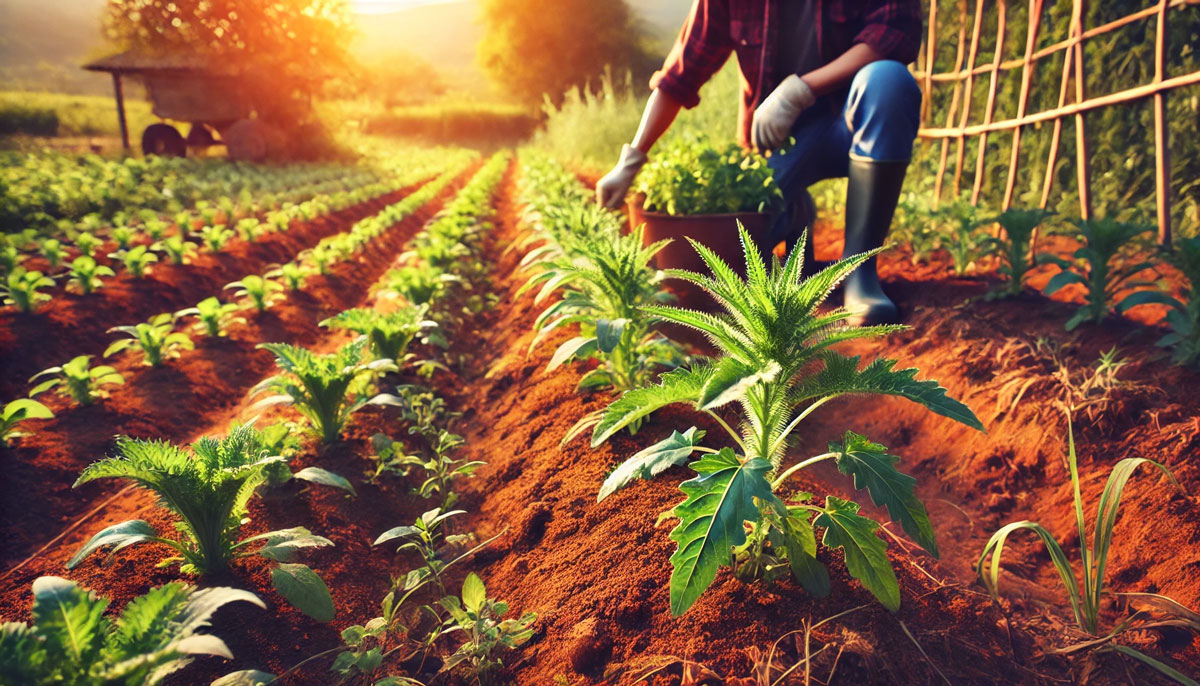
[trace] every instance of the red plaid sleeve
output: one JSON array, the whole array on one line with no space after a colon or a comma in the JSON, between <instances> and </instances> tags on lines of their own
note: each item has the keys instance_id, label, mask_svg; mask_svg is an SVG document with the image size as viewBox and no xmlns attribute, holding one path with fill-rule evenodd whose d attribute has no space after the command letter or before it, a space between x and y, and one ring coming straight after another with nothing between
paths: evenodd
<instances>
[{"instance_id":1,"label":"red plaid sleeve","mask_svg":"<svg viewBox=\"0 0 1200 686\"><path fill-rule=\"evenodd\" d=\"M865 43L885 58L895 60L906 64L916 60L920 47L923 22L922 5L920 0L872 0L863 16L864 26L854 39L854 43Z\"/></svg>"},{"instance_id":2,"label":"red plaid sleeve","mask_svg":"<svg viewBox=\"0 0 1200 686\"><path fill-rule=\"evenodd\" d=\"M731 34L727 0L695 0L690 15L661 70L655 73L650 82L650 88L660 90L685 107L692 108L699 104L699 90L726 62L734 46Z\"/></svg>"}]
</instances>

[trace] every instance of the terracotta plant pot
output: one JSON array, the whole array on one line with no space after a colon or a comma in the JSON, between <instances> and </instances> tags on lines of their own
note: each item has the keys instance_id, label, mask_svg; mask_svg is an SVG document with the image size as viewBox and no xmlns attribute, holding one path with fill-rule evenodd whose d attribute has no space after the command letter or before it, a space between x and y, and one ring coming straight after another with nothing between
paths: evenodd
<instances>
[{"instance_id":1,"label":"terracotta plant pot","mask_svg":"<svg viewBox=\"0 0 1200 686\"><path fill-rule=\"evenodd\" d=\"M708 275L709 270L687 239L691 238L706 246L744 277L745 260L737 232L737 221L741 221L765 256L772 249L765 245L771 222L772 214L751 212L704 215L676 215L645 211L642 197L632 197L629 202L630 226L645 225L644 241L647 245L665 239L673 239L655 258L655 266L660 269L683 269ZM679 299L682 306L712 311L717 305L702 291L676 278L667 283Z\"/></svg>"}]
</instances>

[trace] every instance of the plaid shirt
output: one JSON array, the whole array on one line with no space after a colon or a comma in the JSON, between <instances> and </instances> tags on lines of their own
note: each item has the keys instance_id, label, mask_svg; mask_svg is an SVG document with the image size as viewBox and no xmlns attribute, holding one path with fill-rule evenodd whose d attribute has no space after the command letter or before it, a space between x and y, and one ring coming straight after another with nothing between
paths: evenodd
<instances>
[{"instance_id":1,"label":"plaid shirt","mask_svg":"<svg viewBox=\"0 0 1200 686\"><path fill-rule=\"evenodd\" d=\"M651 79L650 87L659 89L689 109L699 104L699 90L723 65L731 53L736 53L742 77L742 95L739 116L739 136L743 145L748 145L752 112L787 75L779 72L777 64L781 32L778 22L784 0L695 0L690 15L663 66ZM915 60L920 46L923 16L921 0L816 0L814 32L822 62L828 64L857 43L865 43L885 58L907 63Z\"/></svg>"}]
</instances>

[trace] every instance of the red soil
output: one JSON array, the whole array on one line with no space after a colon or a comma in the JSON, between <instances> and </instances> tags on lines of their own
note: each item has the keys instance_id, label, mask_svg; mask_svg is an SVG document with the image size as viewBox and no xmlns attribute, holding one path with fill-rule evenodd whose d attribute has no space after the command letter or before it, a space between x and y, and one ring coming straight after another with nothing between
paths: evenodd
<instances>
[{"instance_id":1,"label":"red soil","mask_svg":"<svg viewBox=\"0 0 1200 686\"><path fill-rule=\"evenodd\" d=\"M753 684L766 652L780 638L776 663L788 667L804 655L804 624L852 611L811 631L812 673L817 684L929 684L1156 683L1154 673L1109 655L1054 656L1046 651L1078 641L1045 551L1019 537L1006 551L1002 601L995 604L977 581L972 567L989 534L1008 520L1035 519L1051 529L1074 559L1078 553L1065 468L1065 423L1055 405L1064 392L1051 362L1028 348L1039 336L1066 346L1060 357L1077 369L1092 365L1100 352L1118 344L1132 362L1118 376L1131 383L1076 416L1076 435L1089 519L1110 466L1123 456L1149 456L1171 466L1188 495L1177 493L1148 471L1130 481L1116 530L1108 577L1113 591L1159 591L1195 609L1200 602L1200 520L1195 514L1200 476L1194 461L1200 433L1199 376L1155 361L1154 334L1120 323L1063 333L1070 306L1039 299L962 303L986 290L985 280L948 278L943 262L915 271L902 255L887 256L881 268L913 329L856 351L899 358L903 366L917 366L975 409L989 433L977 433L899 400L855 399L828 404L808 419L791 459L813 454L848 428L864 433L904 457L904 469L917 477L943 551L938 561L906 543L888 545L902 587L902 610L889 614L846 574L840 555L820 552L834 579L832 596L814 600L790 582L745 584L725 571L687 614L674 620L668 612L669 522L655 527L655 518L682 498L675 486L691 472L678 467L596 504L594 495L610 466L670 430L697 424L716 440L718 428L682 408L661 412L632 438L624 434L594 451L581 440L560 448L560 437L581 415L606 404L607 394L579 395L574 389L582 369L543 374L559 336L526 355L535 308L530 294L516 299L518 255L504 250L522 235L510 177L499 191L499 213L484 256L494 263L489 282L475 287L501 297L496 308L467 319L453 337L453 354L469 353L471 366L436 375L433 383L451 406L466 413L456 429L466 435L469 456L489 462L462 490L471 528L481 537L502 534L469 565L484 577L491 595L540 614L531 643L504 657L515 684L630 683L636 671L682 659L646 682ZM277 601L262 560L238 563L224 582L250 588L269 601L270 610L233 606L217 615L214 631L234 649L233 664L206 658L176 677L174 684L200 684L233 668L278 671L338 643L337 630L373 617L390 578L408 567L369 542L384 529L407 522L429 505L406 494L408 485L387 477L377 486L357 482L359 498L292 482L253 501L249 533L302 524L337 544L306 559L331 585L339 614L331 626L318 625ZM241 346L287 334L325 348L345 339L316 330L317 319L356 300L334 285L312 283L310 295L343 294L232 341L235 363L220 362L226 351L210 350L201 374L194 353L168 367L186 369L187 385L161 380L160 394L110 417L121 396L149 393L151 377L137 379L94 412L109 434L118 418L127 427L182 388L220 400L176 399L175 437L221 430L237 413L238 393L270 371L268 362L245 353ZM70 434L60 429L23 447L4 493L6 531L17 530L15 514L36 508L51 513L84 493L67 490L70 479L99 451L76 451ZM137 514L164 528L167 523L142 494L130 493L19 571L0 580L0 604L7 618L27 618L30 581L39 574L62 573L61 564L85 538L106 524ZM91 560L67 576L116 598L117 605L176 574L153 568L162 551L146 548L122 552L108 567ZM404 433L390 412L374 410L356 416L346 441L318 456L310 446L299 459L355 478L366 466L370 435L379 429L398 439ZM1184 632L1132 636L1139 646L1193 675L1200 671L1200 642ZM831 468L810 470L801 486L820 494L850 495L847 481ZM289 683L331 684L326 662L317 662ZM837 253L837 242L827 229L818 233L818 255ZM45 516L30 523L44 540L57 525ZM378 252L381 260L399 250L401 232ZM357 292L381 270L352 275ZM145 431L169 430L165 419Z\"/></svg>"}]
</instances>

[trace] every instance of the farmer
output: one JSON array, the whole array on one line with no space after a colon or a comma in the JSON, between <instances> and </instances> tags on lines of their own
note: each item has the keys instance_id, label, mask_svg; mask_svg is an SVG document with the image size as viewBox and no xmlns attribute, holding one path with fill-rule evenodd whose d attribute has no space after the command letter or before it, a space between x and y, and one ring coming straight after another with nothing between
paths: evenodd
<instances>
[{"instance_id":1,"label":"farmer","mask_svg":"<svg viewBox=\"0 0 1200 686\"><path fill-rule=\"evenodd\" d=\"M770 244L786 240L789 250L814 217L815 209L807 188L818 180L848 176L844 257L880 247L885 241L910 158L918 126L921 93L905 65L915 59L920 43L922 16L920 0L695 0L689 17L663 67L651 80L652 91L634 140L623 147L618 165L596 184L597 200L610 208L619 207L656 140L671 126L680 108L697 106L699 89L721 68L731 52L736 53L743 83L739 124L740 144L771 155L769 163L788 205L773 223ZM873 258L853 273L844 284L844 303L858 325L898 322L899 310L881 288ZM780 154L779 150L791 138L796 142Z\"/></svg>"}]
</instances>

